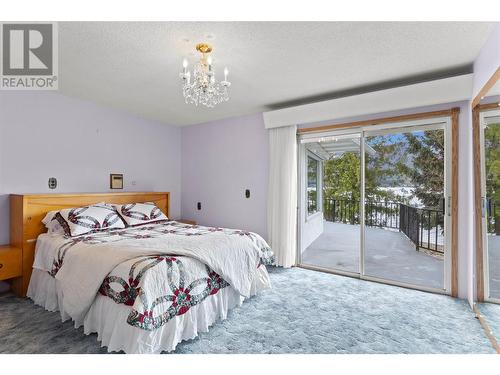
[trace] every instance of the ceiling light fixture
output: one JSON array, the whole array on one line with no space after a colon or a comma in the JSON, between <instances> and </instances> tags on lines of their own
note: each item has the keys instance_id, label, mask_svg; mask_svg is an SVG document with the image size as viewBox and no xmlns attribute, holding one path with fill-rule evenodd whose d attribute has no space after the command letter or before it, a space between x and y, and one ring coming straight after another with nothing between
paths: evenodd
<instances>
[{"instance_id":1,"label":"ceiling light fixture","mask_svg":"<svg viewBox=\"0 0 500 375\"><path fill-rule=\"evenodd\" d=\"M228 89L231 84L227 79L228 71L227 67L224 68L224 80L220 82L216 81L212 57L209 55L212 51L212 47L205 43L201 43L196 46L196 50L201 53L201 57L198 63L194 66L192 83L191 80L191 72L187 69L188 65L187 59L183 59L183 70L180 74L183 84L183 93L186 103L191 103L196 105L201 104L207 107L211 108L220 103L229 100Z\"/></svg>"}]
</instances>

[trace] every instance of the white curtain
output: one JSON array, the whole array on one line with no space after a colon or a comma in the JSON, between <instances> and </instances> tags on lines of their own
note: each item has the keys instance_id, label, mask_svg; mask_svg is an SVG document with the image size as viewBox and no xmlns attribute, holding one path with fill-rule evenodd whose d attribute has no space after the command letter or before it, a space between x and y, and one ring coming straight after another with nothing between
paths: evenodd
<instances>
[{"instance_id":1,"label":"white curtain","mask_svg":"<svg viewBox=\"0 0 500 375\"><path fill-rule=\"evenodd\" d=\"M268 201L268 232L271 248L275 254L277 266L290 267L294 265L296 260L296 252L297 240L296 236L297 204L297 143L296 134L297 126L289 126L269 129L270 159Z\"/></svg>"}]
</instances>

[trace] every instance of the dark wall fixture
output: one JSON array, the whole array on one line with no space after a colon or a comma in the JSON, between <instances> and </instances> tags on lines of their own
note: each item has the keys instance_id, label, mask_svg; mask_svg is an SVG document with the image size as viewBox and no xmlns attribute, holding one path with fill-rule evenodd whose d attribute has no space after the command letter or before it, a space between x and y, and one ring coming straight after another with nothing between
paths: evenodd
<instances>
[{"instance_id":1,"label":"dark wall fixture","mask_svg":"<svg viewBox=\"0 0 500 375\"><path fill-rule=\"evenodd\" d=\"M50 179L49 177L48 183L48 187L51 189L56 189L57 185L57 179L53 177L51 177Z\"/></svg>"},{"instance_id":2,"label":"dark wall fixture","mask_svg":"<svg viewBox=\"0 0 500 375\"><path fill-rule=\"evenodd\" d=\"M251 190L247 189L245 191L245 196L246 198L250 198L250 191Z\"/></svg>"},{"instance_id":3,"label":"dark wall fixture","mask_svg":"<svg viewBox=\"0 0 500 375\"><path fill-rule=\"evenodd\" d=\"M198 202L197 205L197 209L200 210L201 210L201 202Z\"/></svg>"}]
</instances>

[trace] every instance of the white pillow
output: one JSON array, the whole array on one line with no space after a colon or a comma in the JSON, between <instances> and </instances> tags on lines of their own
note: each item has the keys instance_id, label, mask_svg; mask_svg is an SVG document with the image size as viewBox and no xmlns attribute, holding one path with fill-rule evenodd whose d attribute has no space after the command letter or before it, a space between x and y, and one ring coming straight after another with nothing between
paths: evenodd
<instances>
[{"instance_id":1,"label":"white pillow","mask_svg":"<svg viewBox=\"0 0 500 375\"><path fill-rule=\"evenodd\" d=\"M135 203L120 205L115 205L115 207L122 218L128 226L132 226L144 224L159 221L168 220L168 218L154 203L150 202L144 203Z\"/></svg>"},{"instance_id":2,"label":"white pillow","mask_svg":"<svg viewBox=\"0 0 500 375\"><path fill-rule=\"evenodd\" d=\"M63 209L56 213L55 217L64 230L66 235L72 236L76 236L101 230L116 229L126 228L122 219L113 206L101 204L94 205L76 208Z\"/></svg>"},{"instance_id":3,"label":"white pillow","mask_svg":"<svg viewBox=\"0 0 500 375\"><path fill-rule=\"evenodd\" d=\"M53 234L63 235L65 234L65 230L64 229L56 219L54 216L54 219L47 224L46 227L48 230L48 232L46 233Z\"/></svg>"},{"instance_id":4,"label":"white pillow","mask_svg":"<svg viewBox=\"0 0 500 375\"><path fill-rule=\"evenodd\" d=\"M42 223L46 226L53 220L55 216L59 211L52 211L48 212L42 221Z\"/></svg>"},{"instance_id":5,"label":"white pillow","mask_svg":"<svg viewBox=\"0 0 500 375\"><path fill-rule=\"evenodd\" d=\"M58 221L55 216L60 211L51 211L46 214L46 215L42 221L42 222L45 226L50 234L65 234L64 228L62 227Z\"/></svg>"},{"instance_id":6,"label":"white pillow","mask_svg":"<svg viewBox=\"0 0 500 375\"><path fill-rule=\"evenodd\" d=\"M42 221L42 223L46 226L55 221L56 221L55 216L59 211L57 210L53 210L55 211L50 211L47 213ZM96 205L94 206L108 205L105 202L100 202L93 205ZM112 206L113 205L109 205L110 206Z\"/></svg>"},{"instance_id":7,"label":"white pillow","mask_svg":"<svg viewBox=\"0 0 500 375\"><path fill-rule=\"evenodd\" d=\"M55 211L49 211L41 222L44 224L47 229L47 233L54 234L58 234L62 235L66 234L64 229L59 222L56 217L56 214L60 211L53 210ZM96 206L105 205L107 204L103 202L98 202L100 203L95 204Z\"/></svg>"}]
</instances>

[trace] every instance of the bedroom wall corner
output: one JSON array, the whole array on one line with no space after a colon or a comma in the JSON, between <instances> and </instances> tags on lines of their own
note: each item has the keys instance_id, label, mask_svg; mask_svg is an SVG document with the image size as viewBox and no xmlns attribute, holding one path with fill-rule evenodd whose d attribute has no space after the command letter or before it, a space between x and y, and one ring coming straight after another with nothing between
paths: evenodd
<instances>
[{"instance_id":1,"label":"bedroom wall corner","mask_svg":"<svg viewBox=\"0 0 500 375\"><path fill-rule=\"evenodd\" d=\"M259 114L244 116L184 127L182 129L182 182L182 218L196 220L198 224L242 229L256 232L267 240L267 201L269 158L269 144L267 131L264 127L263 116ZM250 198L245 198L245 188L250 190ZM201 202L201 210L197 209L197 202Z\"/></svg>"},{"instance_id":2,"label":"bedroom wall corner","mask_svg":"<svg viewBox=\"0 0 500 375\"><path fill-rule=\"evenodd\" d=\"M459 297L467 300L471 307L474 299L474 294L469 281L473 277L474 271L474 256L473 252L474 236L474 200L473 171L473 143L472 114L470 109L471 101L466 101L461 107L459 118L459 204L458 208L459 226L458 242L459 246Z\"/></svg>"}]
</instances>

